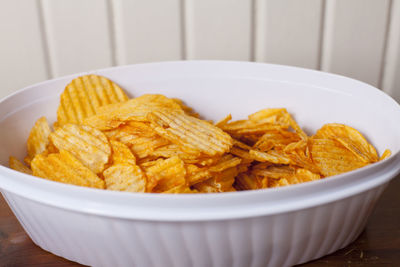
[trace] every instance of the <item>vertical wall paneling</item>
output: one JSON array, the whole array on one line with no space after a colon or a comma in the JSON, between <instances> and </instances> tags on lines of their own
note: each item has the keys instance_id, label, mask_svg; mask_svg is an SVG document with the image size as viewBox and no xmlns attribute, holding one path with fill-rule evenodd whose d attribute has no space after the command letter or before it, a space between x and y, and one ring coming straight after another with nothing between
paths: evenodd
<instances>
[{"instance_id":1,"label":"vertical wall paneling","mask_svg":"<svg viewBox=\"0 0 400 267\"><path fill-rule=\"evenodd\" d=\"M340 74L364 81L377 87L380 79L380 72L383 61L383 53L385 41L387 22L390 0L327 0L326 4L324 38L323 43L322 64L321 62L322 70Z\"/></svg>"},{"instance_id":2,"label":"vertical wall paneling","mask_svg":"<svg viewBox=\"0 0 400 267\"><path fill-rule=\"evenodd\" d=\"M116 44L117 64L123 64L169 60L177 60L182 59L181 24L182 26L181 9L181 0L165 0L161 1L157 0L112 0L114 7L114 13Z\"/></svg>"},{"instance_id":3,"label":"vertical wall paneling","mask_svg":"<svg viewBox=\"0 0 400 267\"><path fill-rule=\"evenodd\" d=\"M37 1L32 1L17 0L13 1L0 1L0 34L1 38L0 49L0 79L1 83L0 92L0 98L9 94L16 90L33 83L41 81L48 78L46 67L46 59L43 45L42 34L40 27L40 20Z\"/></svg>"},{"instance_id":4,"label":"vertical wall paneling","mask_svg":"<svg viewBox=\"0 0 400 267\"><path fill-rule=\"evenodd\" d=\"M400 0L392 0L391 12L389 28L385 61L385 65L383 69L382 88L383 90L391 95L400 103Z\"/></svg>"},{"instance_id":5,"label":"vertical wall paneling","mask_svg":"<svg viewBox=\"0 0 400 267\"><path fill-rule=\"evenodd\" d=\"M215 59L238 60L251 60L252 48L252 0L220 0L216 1L212 0L185 0L185 21L186 51L188 59Z\"/></svg>"},{"instance_id":6,"label":"vertical wall paneling","mask_svg":"<svg viewBox=\"0 0 400 267\"><path fill-rule=\"evenodd\" d=\"M42 0L44 18L50 58L53 74L57 76L107 67L112 65L113 61L112 44L108 14L108 10L109 6L106 0Z\"/></svg>"},{"instance_id":7,"label":"vertical wall paneling","mask_svg":"<svg viewBox=\"0 0 400 267\"><path fill-rule=\"evenodd\" d=\"M317 69L319 66L319 61L323 4L323 0L310 0L306 1L288 0L256 0L256 43L255 56L256 61L292 65Z\"/></svg>"}]
</instances>

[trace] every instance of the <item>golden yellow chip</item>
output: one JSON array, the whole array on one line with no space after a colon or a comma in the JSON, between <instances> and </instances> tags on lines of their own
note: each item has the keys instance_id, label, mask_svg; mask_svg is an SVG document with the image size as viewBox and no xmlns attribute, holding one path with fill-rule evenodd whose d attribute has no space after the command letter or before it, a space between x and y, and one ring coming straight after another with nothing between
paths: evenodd
<instances>
[{"instance_id":1,"label":"golden yellow chip","mask_svg":"<svg viewBox=\"0 0 400 267\"><path fill-rule=\"evenodd\" d=\"M114 140L110 140L110 144L112 149L112 156L111 156L113 165L114 164L123 163L133 164L131 165L136 165L136 159L129 148L124 144L120 142Z\"/></svg>"},{"instance_id":2,"label":"golden yellow chip","mask_svg":"<svg viewBox=\"0 0 400 267\"><path fill-rule=\"evenodd\" d=\"M11 156L10 155L9 162L9 167L17 171L32 175L32 170L30 169L17 159L15 157Z\"/></svg>"},{"instance_id":3,"label":"golden yellow chip","mask_svg":"<svg viewBox=\"0 0 400 267\"><path fill-rule=\"evenodd\" d=\"M97 176L96 174L86 167L76 158L72 154L65 150L60 150L60 152L51 154L47 156L40 154L36 155L32 162L31 166L32 166L33 175L47 179L59 182L77 185L82 186L104 189L104 181Z\"/></svg>"},{"instance_id":4,"label":"golden yellow chip","mask_svg":"<svg viewBox=\"0 0 400 267\"><path fill-rule=\"evenodd\" d=\"M172 194L176 194L181 193L186 194L199 193L199 191L195 189L191 189L189 186L185 185L179 185L177 186L172 188L166 191L165 191L161 193Z\"/></svg>"},{"instance_id":5,"label":"golden yellow chip","mask_svg":"<svg viewBox=\"0 0 400 267\"><path fill-rule=\"evenodd\" d=\"M335 175L353 170L364 166L368 164L359 157L349 150L336 140L330 139L323 139L311 138L311 152L313 160L315 164L319 169L321 174L325 176L330 176Z\"/></svg>"},{"instance_id":6,"label":"golden yellow chip","mask_svg":"<svg viewBox=\"0 0 400 267\"><path fill-rule=\"evenodd\" d=\"M106 189L118 191L137 192L145 192L147 179L144 173L139 166L131 164L125 163L118 163L105 170L103 173L104 179L106 185Z\"/></svg>"},{"instance_id":7,"label":"golden yellow chip","mask_svg":"<svg viewBox=\"0 0 400 267\"><path fill-rule=\"evenodd\" d=\"M152 94L146 94L127 101L118 105L114 105L110 108L106 106L99 109L96 115L89 117L84 120L83 124L88 125L100 130L108 130L113 129L128 121L139 121L146 122L148 121L147 116L150 112L157 110L172 110L184 113L180 105L173 100L162 95Z\"/></svg>"},{"instance_id":8,"label":"golden yellow chip","mask_svg":"<svg viewBox=\"0 0 400 267\"><path fill-rule=\"evenodd\" d=\"M278 146L282 147L286 147L287 145L291 143L297 142L302 139L301 138L297 133L294 133L287 130L281 129L283 130L276 130L268 131L262 136L261 136L253 147L254 148L260 151L266 152Z\"/></svg>"},{"instance_id":9,"label":"golden yellow chip","mask_svg":"<svg viewBox=\"0 0 400 267\"><path fill-rule=\"evenodd\" d=\"M168 159L162 160L162 159L157 161L156 164L146 169L145 171L148 178L147 191L150 192L163 192L177 186L186 184L186 180L185 178L186 174L186 170L184 166L184 163L179 157L175 156Z\"/></svg>"},{"instance_id":10,"label":"golden yellow chip","mask_svg":"<svg viewBox=\"0 0 400 267\"><path fill-rule=\"evenodd\" d=\"M222 128L232 119L232 115L230 114L228 114L225 118L220 120L221 121L216 122L215 125L216 126L220 128Z\"/></svg>"},{"instance_id":11,"label":"golden yellow chip","mask_svg":"<svg viewBox=\"0 0 400 267\"><path fill-rule=\"evenodd\" d=\"M29 162L33 159L35 155L42 153L46 148L46 147L49 143L49 138L48 138L51 132L49 125L46 118L44 117L40 117L35 123L33 127L30 132L27 142L27 146L28 156L26 161Z\"/></svg>"},{"instance_id":12,"label":"golden yellow chip","mask_svg":"<svg viewBox=\"0 0 400 267\"><path fill-rule=\"evenodd\" d=\"M95 173L103 172L105 164L109 161L109 157L111 154L111 149L108 141L105 135L100 131L90 127L72 124L65 124L64 126L60 127L50 134L50 138L54 145L60 150L66 150L68 151L77 158L86 166Z\"/></svg>"},{"instance_id":13,"label":"golden yellow chip","mask_svg":"<svg viewBox=\"0 0 400 267\"><path fill-rule=\"evenodd\" d=\"M229 135L213 125L205 121L192 117L180 112L172 111L163 111L154 111L150 113L151 127L161 136L173 143L179 145L183 149L196 150L209 156L220 155L229 151L232 146L232 139Z\"/></svg>"},{"instance_id":14,"label":"golden yellow chip","mask_svg":"<svg viewBox=\"0 0 400 267\"><path fill-rule=\"evenodd\" d=\"M383 153L379 159L379 161L383 160L391 156L391 151L388 149L386 149Z\"/></svg>"},{"instance_id":15,"label":"golden yellow chip","mask_svg":"<svg viewBox=\"0 0 400 267\"><path fill-rule=\"evenodd\" d=\"M61 125L68 123L80 124L84 119L97 113L100 106L127 101L128 97L120 87L108 79L104 77L96 75L86 75L73 79L66 87L60 98L60 105L57 111L58 124Z\"/></svg>"},{"instance_id":16,"label":"golden yellow chip","mask_svg":"<svg viewBox=\"0 0 400 267\"><path fill-rule=\"evenodd\" d=\"M297 142L288 144L284 149L284 153L290 160L292 165L298 166L309 170L314 173L319 173L319 169L315 164L312 159L311 152L310 153L309 143L308 139L306 140L301 140Z\"/></svg>"},{"instance_id":17,"label":"golden yellow chip","mask_svg":"<svg viewBox=\"0 0 400 267\"><path fill-rule=\"evenodd\" d=\"M185 165L186 169L186 175L187 183L190 185L194 185L194 184L202 182L212 177L212 175L208 168L203 167L202 169L194 164L187 164Z\"/></svg>"},{"instance_id":18,"label":"golden yellow chip","mask_svg":"<svg viewBox=\"0 0 400 267\"><path fill-rule=\"evenodd\" d=\"M176 102L186 114L194 117L199 118L199 114L194 111L193 108L192 108L188 106L180 99L176 98L172 98L172 100Z\"/></svg>"},{"instance_id":19,"label":"golden yellow chip","mask_svg":"<svg viewBox=\"0 0 400 267\"><path fill-rule=\"evenodd\" d=\"M328 138L336 140L339 142L361 160L367 163L372 163L378 161L379 158L375 149L365 138L362 134L353 128L342 124L333 123L331 124L326 124L320 129L319 129L315 135L315 138Z\"/></svg>"},{"instance_id":20,"label":"golden yellow chip","mask_svg":"<svg viewBox=\"0 0 400 267\"><path fill-rule=\"evenodd\" d=\"M241 163L241 159L237 157L233 157L232 155L228 154L223 156L222 156L218 162L214 165L208 168L209 171L213 173L216 173L221 172L229 168L235 167Z\"/></svg>"},{"instance_id":21,"label":"golden yellow chip","mask_svg":"<svg viewBox=\"0 0 400 267\"><path fill-rule=\"evenodd\" d=\"M209 179L199 183L193 185L193 187L199 191L200 192L206 193L229 192L236 191L236 190L233 186L234 181L235 183L235 178L238 173L236 167L232 167L232 168L225 169L225 170L219 173L214 173L212 178Z\"/></svg>"}]
</instances>

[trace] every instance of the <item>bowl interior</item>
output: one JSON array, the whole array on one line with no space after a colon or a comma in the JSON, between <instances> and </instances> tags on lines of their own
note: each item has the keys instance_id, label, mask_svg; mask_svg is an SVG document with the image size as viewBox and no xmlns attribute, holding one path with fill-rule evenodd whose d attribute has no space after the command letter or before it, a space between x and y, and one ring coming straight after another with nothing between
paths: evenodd
<instances>
[{"instance_id":1,"label":"bowl interior","mask_svg":"<svg viewBox=\"0 0 400 267\"><path fill-rule=\"evenodd\" d=\"M271 107L285 107L308 134L312 134L324 124L333 122L347 124L359 130L377 148L379 155L388 147L394 155L400 151L400 107L396 102L379 90L361 82L339 76L297 68L255 63L220 62L171 62L166 63L134 65L97 71L95 73L103 75L115 81L133 97L148 93L156 93L180 99L200 113L203 118L216 121L231 113L234 119L240 119L260 109ZM73 75L31 86L12 95L0 102L0 147L0 163L7 167L9 155L13 155L22 160L26 153L25 141L35 120L42 116L46 116L50 122L54 122L60 94L71 79L78 75Z\"/></svg>"}]
</instances>

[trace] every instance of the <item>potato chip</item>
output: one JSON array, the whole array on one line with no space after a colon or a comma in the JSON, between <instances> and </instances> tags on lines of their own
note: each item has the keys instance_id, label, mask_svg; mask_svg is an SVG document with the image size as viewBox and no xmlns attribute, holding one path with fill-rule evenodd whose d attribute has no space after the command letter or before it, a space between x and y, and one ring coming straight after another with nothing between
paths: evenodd
<instances>
[{"instance_id":1,"label":"potato chip","mask_svg":"<svg viewBox=\"0 0 400 267\"><path fill-rule=\"evenodd\" d=\"M10 156L9 159L9 167L17 171L22 172L26 174L32 175L32 170L30 169L17 159L14 157Z\"/></svg>"},{"instance_id":2,"label":"potato chip","mask_svg":"<svg viewBox=\"0 0 400 267\"><path fill-rule=\"evenodd\" d=\"M100 108L96 115L86 118L83 123L100 130L108 130L113 129L128 121L138 121L147 122L148 120L147 115L151 112L158 110L175 110L173 111L184 113L180 105L173 100L162 95L152 94L146 94L127 101L118 105L114 105L110 107L104 107Z\"/></svg>"},{"instance_id":3,"label":"potato chip","mask_svg":"<svg viewBox=\"0 0 400 267\"><path fill-rule=\"evenodd\" d=\"M225 126L232 118L231 114L228 114L225 118L215 123L215 126L221 128Z\"/></svg>"},{"instance_id":4,"label":"potato chip","mask_svg":"<svg viewBox=\"0 0 400 267\"><path fill-rule=\"evenodd\" d=\"M86 166L95 173L103 172L105 164L109 161L109 157L111 154L111 149L108 141L105 135L101 132L88 126L83 126L72 124L65 124L65 125L57 129L52 133L50 135L50 139L59 150L66 150L68 151L77 158Z\"/></svg>"},{"instance_id":5,"label":"potato chip","mask_svg":"<svg viewBox=\"0 0 400 267\"><path fill-rule=\"evenodd\" d=\"M191 189L189 186L185 185L179 185L177 186L172 188L166 191L165 191L161 193L172 194L176 194L181 193L186 194L199 193L199 191L195 189Z\"/></svg>"},{"instance_id":6,"label":"potato chip","mask_svg":"<svg viewBox=\"0 0 400 267\"><path fill-rule=\"evenodd\" d=\"M151 121L151 126L158 134L171 142L180 146L183 150L187 149L192 151L196 150L209 156L220 155L229 151L232 146L232 138L220 129L205 121L192 117L180 112L172 111L167 112L165 111L153 111L149 117Z\"/></svg>"},{"instance_id":7,"label":"potato chip","mask_svg":"<svg viewBox=\"0 0 400 267\"><path fill-rule=\"evenodd\" d=\"M204 167L203 168L199 167L194 164L187 164L185 165L186 171L187 183L190 185L194 185L194 184L202 182L212 177L213 175L209 170L208 168Z\"/></svg>"},{"instance_id":8,"label":"potato chip","mask_svg":"<svg viewBox=\"0 0 400 267\"><path fill-rule=\"evenodd\" d=\"M106 185L106 189L118 191L137 192L145 192L146 188L147 179L144 173L140 168L140 167L134 164L124 163L117 163L107 169L103 172L104 180Z\"/></svg>"},{"instance_id":9,"label":"potato chip","mask_svg":"<svg viewBox=\"0 0 400 267\"><path fill-rule=\"evenodd\" d=\"M97 176L96 174L86 167L76 158L72 154L65 150L60 150L60 152L51 154L47 156L40 154L36 155L32 162L32 167L33 175L54 181L82 186L104 189L104 181Z\"/></svg>"},{"instance_id":10,"label":"potato chip","mask_svg":"<svg viewBox=\"0 0 400 267\"><path fill-rule=\"evenodd\" d=\"M111 157L113 165L114 164L125 163L133 165L136 165L136 159L129 148L124 144L120 142L114 140L110 140L110 144L112 149L112 153Z\"/></svg>"},{"instance_id":11,"label":"potato chip","mask_svg":"<svg viewBox=\"0 0 400 267\"><path fill-rule=\"evenodd\" d=\"M214 173L213 177L203 182L197 183L192 186L200 192L206 193L229 192L236 191L236 190L233 186L234 181L235 183L235 178L238 173L236 167L232 167L232 168L225 169L224 171L218 173Z\"/></svg>"},{"instance_id":12,"label":"potato chip","mask_svg":"<svg viewBox=\"0 0 400 267\"><path fill-rule=\"evenodd\" d=\"M258 178L252 175L242 172L244 173L239 173L235 180L234 187L238 190L254 190L263 188L260 183Z\"/></svg>"},{"instance_id":13,"label":"potato chip","mask_svg":"<svg viewBox=\"0 0 400 267\"><path fill-rule=\"evenodd\" d=\"M175 156L168 159L162 160L162 159L157 161L156 164L144 170L148 178L147 191L150 192L161 192L166 191L172 188L177 186L186 184L186 180L185 178L186 174L186 170L184 166L184 162L180 158Z\"/></svg>"},{"instance_id":14,"label":"potato chip","mask_svg":"<svg viewBox=\"0 0 400 267\"><path fill-rule=\"evenodd\" d=\"M104 77L96 75L86 75L73 79L66 87L61 96L60 105L57 111L57 117L59 125L62 125L68 123L80 124L85 118L96 114L100 107L105 105L127 101L128 97L120 87L108 79Z\"/></svg>"},{"instance_id":15,"label":"potato chip","mask_svg":"<svg viewBox=\"0 0 400 267\"><path fill-rule=\"evenodd\" d=\"M40 117L35 123L33 127L30 132L27 142L27 146L28 156L26 161L30 163L30 162L34 157L34 156L43 152L46 148L46 147L49 143L49 138L48 138L51 132L49 125L46 118L44 117Z\"/></svg>"},{"instance_id":16,"label":"potato chip","mask_svg":"<svg viewBox=\"0 0 400 267\"><path fill-rule=\"evenodd\" d=\"M376 151L374 147L370 144L368 142L362 134L353 128L342 124L332 123L330 124L326 124L320 129L319 129L315 135L315 138L328 138L333 139L339 142L361 160L367 163L372 163L378 161L378 156Z\"/></svg>"},{"instance_id":17,"label":"potato chip","mask_svg":"<svg viewBox=\"0 0 400 267\"><path fill-rule=\"evenodd\" d=\"M221 172L229 168L235 167L241 163L241 159L237 157L233 157L232 155L228 154L221 157L221 158L215 165L211 166L208 170L213 173L216 173Z\"/></svg>"},{"instance_id":18,"label":"potato chip","mask_svg":"<svg viewBox=\"0 0 400 267\"><path fill-rule=\"evenodd\" d=\"M292 143L297 142L302 139L301 138L297 133L294 133L284 129L279 129L281 130L273 130L265 132L263 136L260 137L253 147L254 148L260 151L266 152L276 147L285 147L289 144Z\"/></svg>"},{"instance_id":19,"label":"potato chip","mask_svg":"<svg viewBox=\"0 0 400 267\"><path fill-rule=\"evenodd\" d=\"M310 141L311 143L311 152L313 160L315 164L319 169L321 174L325 176L330 176L335 175L356 169L364 166L368 164L363 160L345 147L337 141L332 139L318 139L313 137Z\"/></svg>"},{"instance_id":20,"label":"potato chip","mask_svg":"<svg viewBox=\"0 0 400 267\"><path fill-rule=\"evenodd\" d=\"M188 106L180 99L176 98L172 98L172 100L176 102L186 114L197 118L201 117L199 115L199 114L194 111L193 108L192 108Z\"/></svg>"},{"instance_id":21,"label":"potato chip","mask_svg":"<svg viewBox=\"0 0 400 267\"><path fill-rule=\"evenodd\" d=\"M284 153L290 160L291 165L295 165L309 170L314 173L319 173L319 169L314 163L312 159L308 140L300 140L300 141L293 143L291 143L284 148Z\"/></svg>"},{"instance_id":22,"label":"potato chip","mask_svg":"<svg viewBox=\"0 0 400 267\"><path fill-rule=\"evenodd\" d=\"M386 149L383 153L379 159L379 161L383 160L391 156L391 151L388 149Z\"/></svg>"}]
</instances>

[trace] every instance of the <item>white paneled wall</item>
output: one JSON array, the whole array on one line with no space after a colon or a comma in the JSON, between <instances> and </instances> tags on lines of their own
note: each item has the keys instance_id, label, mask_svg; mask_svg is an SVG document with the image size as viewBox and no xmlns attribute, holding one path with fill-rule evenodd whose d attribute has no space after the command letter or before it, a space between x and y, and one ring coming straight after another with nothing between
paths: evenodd
<instances>
[{"instance_id":1,"label":"white paneled wall","mask_svg":"<svg viewBox=\"0 0 400 267\"><path fill-rule=\"evenodd\" d=\"M197 59L215 59L265 62L292 65L332 72L355 78L381 88L400 101L400 0L188 0L0 0L0 98L29 84L67 74L86 71L111 66L155 61Z\"/></svg>"},{"instance_id":2,"label":"white paneled wall","mask_svg":"<svg viewBox=\"0 0 400 267\"><path fill-rule=\"evenodd\" d=\"M298 66L309 68L318 69L319 67L322 19L324 2L320 0L295 1L291 0L257 0L255 17L256 19L256 61L282 64Z\"/></svg>"},{"instance_id":3,"label":"white paneled wall","mask_svg":"<svg viewBox=\"0 0 400 267\"><path fill-rule=\"evenodd\" d=\"M390 0L326 0L323 47L322 62L322 70L341 74L362 80L375 86L379 86L385 46L386 36L386 29L388 24Z\"/></svg>"}]
</instances>

